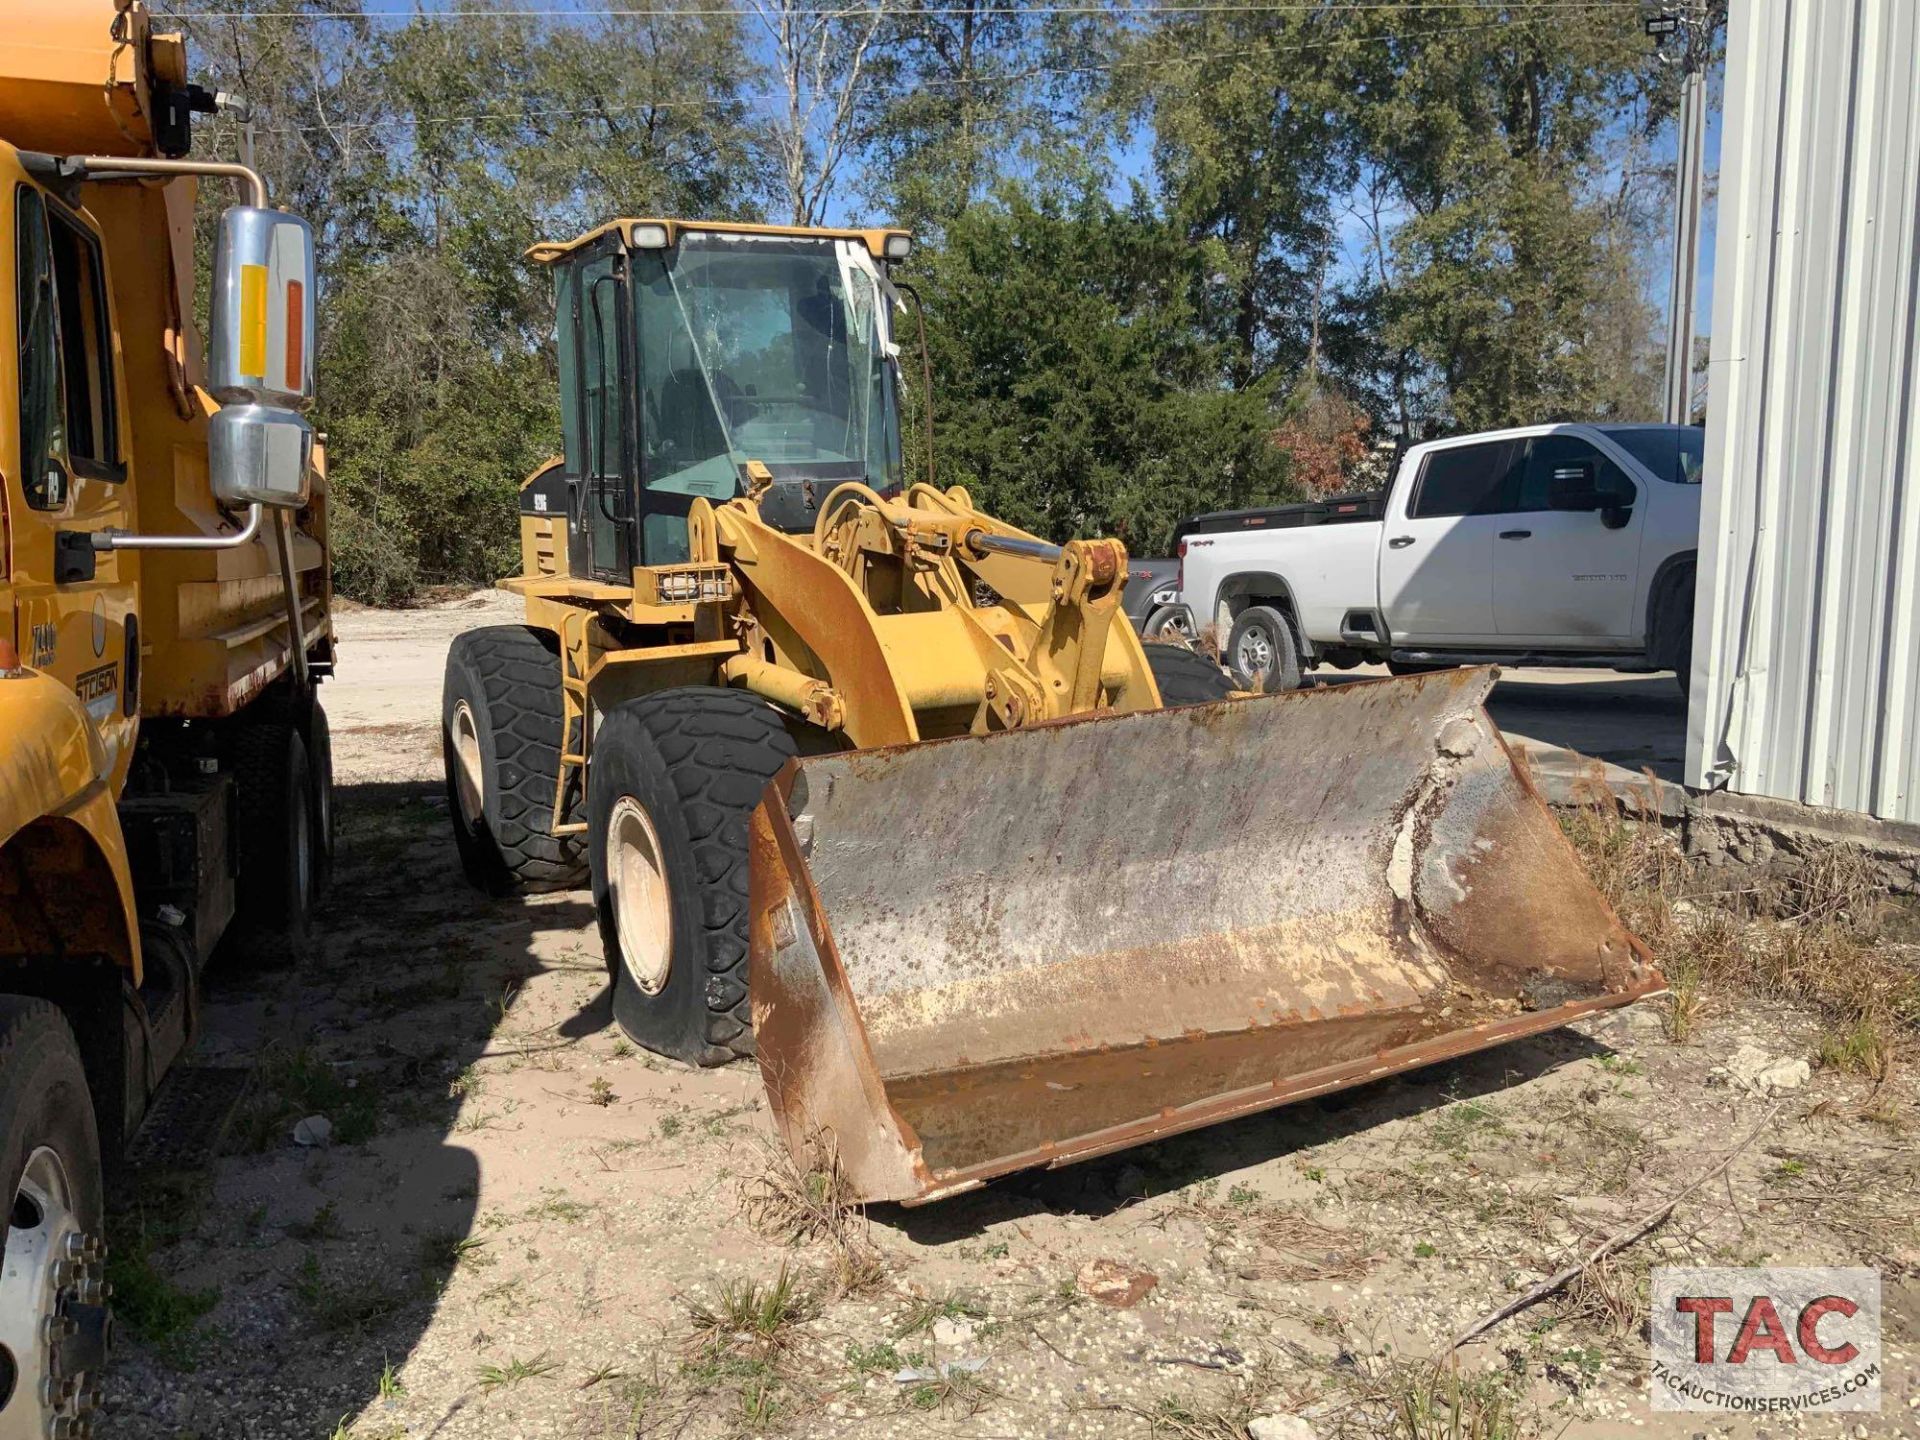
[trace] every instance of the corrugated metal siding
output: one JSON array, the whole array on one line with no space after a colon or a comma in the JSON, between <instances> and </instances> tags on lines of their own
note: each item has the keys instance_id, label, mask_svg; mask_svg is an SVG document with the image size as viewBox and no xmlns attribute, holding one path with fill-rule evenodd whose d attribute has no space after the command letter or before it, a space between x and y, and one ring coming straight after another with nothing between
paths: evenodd
<instances>
[{"instance_id":1,"label":"corrugated metal siding","mask_svg":"<svg viewBox=\"0 0 1920 1440\"><path fill-rule=\"evenodd\" d=\"M1711 344L1709 412L1687 782L1909 821L1920 821L1920 7L1911 0L1735 0L1729 36Z\"/></svg>"}]
</instances>

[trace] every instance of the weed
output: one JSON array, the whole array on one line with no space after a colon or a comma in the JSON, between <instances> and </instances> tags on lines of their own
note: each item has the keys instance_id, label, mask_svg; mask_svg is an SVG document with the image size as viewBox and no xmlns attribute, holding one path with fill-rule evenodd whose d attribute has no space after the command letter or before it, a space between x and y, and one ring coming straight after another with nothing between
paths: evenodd
<instances>
[{"instance_id":1,"label":"weed","mask_svg":"<svg viewBox=\"0 0 1920 1440\"><path fill-rule=\"evenodd\" d=\"M1807 1168L1805 1162L1797 1159L1787 1159L1780 1162L1777 1168L1777 1175L1782 1178L1788 1178L1797 1177L1804 1174Z\"/></svg>"},{"instance_id":2,"label":"weed","mask_svg":"<svg viewBox=\"0 0 1920 1440\"><path fill-rule=\"evenodd\" d=\"M1499 1112L1485 1102L1478 1100L1465 1100L1444 1107L1430 1132L1435 1146L1457 1156L1463 1156L1472 1148L1475 1141L1506 1133L1507 1127Z\"/></svg>"},{"instance_id":3,"label":"weed","mask_svg":"<svg viewBox=\"0 0 1920 1440\"><path fill-rule=\"evenodd\" d=\"M696 1334L718 1339L744 1338L773 1342L787 1325L809 1318L815 1309L812 1298L803 1292L784 1263L772 1285L765 1285L750 1280L722 1281L717 1305L695 1302L689 1306L689 1315Z\"/></svg>"},{"instance_id":4,"label":"weed","mask_svg":"<svg viewBox=\"0 0 1920 1440\"><path fill-rule=\"evenodd\" d=\"M636 1052L626 1040L622 1039L615 1042L612 1051L613 1058L624 1059L632 1057Z\"/></svg>"},{"instance_id":5,"label":"weed","mask_svg":"<svg viewBox=\"0 0 1920 1440\"><path fill-rule=\"evenodd\" d=\"M938 1378L914 1383L904 1391L900 1399L905 1408L917 1411L955 1414L962 1418L972 1417L998 1396L998 1392L974 1373L955 1369L948 1369L941 1372Z\"/></svg>"},{"instance_id":6,"label":"weed","mask_svg":"<svg viewBox=\"0 0 1920 1440\"><path fill-rule=\"evenodd\" d=\"M360 1145L377 1133L379 1117L375 1086L359 1086L342 1077L333 1067L304 1048L274 1048L268 1051L257 1068L257 1085L233 1123L229 1141L234 1148L257 1153L285 1142L292 1125L303 1116L319 1114L330 1118L335 1143Z\"/></svg>"},{"instance_id":7,"label":"weed","mask_svg":"<svg viewBox=\"0 0 1920 1440\"><path fill-rule=\"evenodd\" d=\"M1414 1246L1413 1253L1416 1258L1425 1259L1432 1258L1438 1254L1436 1247L1429 1242L1421 1241Z\"/></svg>"},{"instance_id":8,"label":"weed","mask_svg":"<svg viewBox=\"0 0 1920 1440\"><path fill-rule=\"evenodd\" d=\"M406 1387L389 1361L383 1361L383 1367L378 1380L378 1397L384 1401L396 1400L406 1395Z\"/></svg>"},{"instance_id":9,"label":"weed","mask_svg":"<svg viewBox=\"0 0 1920 1440\"><path fill-rule=\"evenodd\" d=\"M294 1293L316 1328L328 1334L369 1330L392 1317L409 1301L406 1290L370 1279L356 1283L327 1276L315 1254L309 1250L294 1274Z\"/></svg>"},{"instance_id":10,"label":"weed","mask_svg":"<svg viewBox=\"0 0 1920 1440\"><path fill-rule=\"evenodd\" d=\"M1127 1405L1116 1407L1146 1422L1150 1437L1173 1437L1177 1440L1243 1440L1249 1433L1247 1426L1248 1408L1244 1403L1235 1403L1226 1407L1210 1407L1182 1398L1162 1395L1150 1408Z\"/></svg>"},{"instance_id":11,"label":"weed","mask_svg":"<svg viewBox=\"0 0 1920 1440\"><path fill-rule=\"evenodd\" d=\"M558 1363L548 1359L547 1354L543 1352L528 1361L511 1355L506 1365L483 1364L477 1368L477 1381L483 1390L490 1391L512 1387L526 1380L546 1375L558 1368Z\"/></svg>"},{"instance_id":12,"label":"weed","mask_svg":"<svg viewBox=\"0 0 1920 1440\"><path fill-rule=\"evenodd\" d=\"M478 1095L484 1087L484 1077L475 1064L469 1064L461 1069L449 1085L450 1098L464 1098Z\"/></svg>"},{"instance_id":13,"label":"weed","mask_svg":"<svg viewBox=\"0 0 1920 1440\"><path fill-rule=\"evenodd\" d=\"M1251 1187L1235 1184L1228 1191L1226 1204L1238 1208L1249 1208L1259 1203L1260 1193Z\"/></svg>"},{"instance_id":14,"label":"weed","mask_svg":"<svg viewBox=\"0 0 1920 1440\"><path fill-rule=\"evenodd\" d=\"M569 1198L563 1189L544 1192L544 1197L526 1212L526 1218L536 1220L552 1220L567 1224L577 1223L591 1213L592 1206Z\"/></svg>"},{"instance_id":15,"label":"weed","mask_svg":"<svg viewBox=\"0 0 1920 1440\"><path fill-rule=\"evenodd\" d=\"M595 1077L591 1082L588 1089L588 1102L599 1107L608 1107L612 1105L616 1097L610 1082L603 1077Z\"/></svg>"},{"instance_id":16,"label":"weed","mask_svg":"<svg viewBox=\"0 0 1920 1440\"><path fill-rule=\"evenodd\" d=\"M663 1139L672 1139L681 1134L685 1127L685 1119L677 1113L669 1113L661 1116L657 1124L658 1132Z\"/></svg>"},{"instance_id":17,"label":"weed","mask_svg":"<svg viewBox=\"0 0 1920 1440\"><path fill-rule=\"evenodd\" d=\"M1318 1183L1324 1182L1326 1173L1323 1167L1309 1166L1304 1171L1305 1178L1311 1182Z\"/></svg>"},{"instance_id":18,"label":"weed","mask_svg":"<svg viewBox=\"0 0 1920 1440\"><path fill-rule=\"evenodd\" d=\"M479 1268L494 1264L494 1256L483 1252L489 1242L479 1237L448 1234L422 1237L420 1244L421 1265L429 1271L451 1271L463 1263Z\"/></svg>"},{"instance_id":19,"label":"weed","mask_svg":"<svg viewBox=\"0 0 1920 1440\"><path fill-rule=\"evenodd\" d=\"M986 1308L976 1300L958 1293L950 1293L939 1297L917 1296L912 1298L907 1312L895 1331L897 1338L930 1331L939 1319L984 1319L987 1314Z\"/></svg>"},{"instance_id":20,"label":"weed","mask_svg":"<svg viewBox=\"0 0 1920 1440\"><path fill-rule=\"evenodd\" d=\"M852 1190L837 1162L837 1154L828 1143L822 1166L803 1171L786 1147L763 1143L764 1169L740 1183L740 1203L745 1217L759 1233L792 1246L821 1241L832 1247L834 1257L833 1298L866 1292L881 1283L885 1274L883 1257L871 1238L864 1210L851 1201Z\"/></svg>"},{"instance_id":21,"label":"weed","mask_svg":"<svg viewBox=\"0 0 1920 1440\"><path fill-rule=\"evenodd\" d=\"M891 1343L881 1341L865 1347L853 1341L849 1343L846 1350L846 1359L857 1374L894 1373L905 1363L901 1354Z\"/></svg>"},{"instance_id":22,"label":"weed","mask_svg":"<svg viewBox=\"0 0 1920 1440\"><path fill-rule=\"evenodd\" d=\"M305 1241L320 1241L337 1238L340 1233L338 1218L333 1202L329 1201L321 1206L308 1221L291 1223L286 1226L286 1234L295 1239Z\"/></svg>"},{"instance_id":23,"label":"weed","mask_svg":"<svg viewBox=\"0 0 1920 1440\"><path fill-rule=\"evenodd\" d=\"M1605 1071L1611 1074L1623 1076L1638 1076L1644 1074L1644 1068L1636 1059L1609 1052L1598 1055L1596 1063Z\"/></svg>"},{"instance_id":24,"label":"weed","mask_svg":"<svg viewBox=\"0 0 1920 1440\"><path fill-rule=\"evenodd\" d=\"M1498 1372L1463 1377L1457 1369L1421 1364L1400 1367L1387 1375L1382 1386L1392 1426L1388 1433L1396 1440L1517 1440L1526 1430L1506 1378Z\"/></svg>"},{"instance_id":25,"label":"weed","mask_svg":"<svg viewBox=\"0 0 1920 1440\"><path fill-rule=\"evenodd\" d=\"M153 1345L184 1342L198 1321L214 1307L220 1297L217 1288L191 1289L177 1285L157 1269L152 1260L150 1239L143 1225L134 1235L116 1233L108 1255L107 1278L113 1289L114 1319Z\"/></svg>"}]
</instances>

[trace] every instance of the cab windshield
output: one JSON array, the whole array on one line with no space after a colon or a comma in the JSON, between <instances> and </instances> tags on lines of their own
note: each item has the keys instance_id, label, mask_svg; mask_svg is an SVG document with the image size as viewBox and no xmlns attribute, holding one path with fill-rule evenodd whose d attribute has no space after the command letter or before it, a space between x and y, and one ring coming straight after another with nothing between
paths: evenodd
<instances>
[{"instance_id":1,"label":"cab windshield","mask_svg":"<svg viewBox=\"0 0 1920 1440\"><path fill-rule=\"evenodd\" d=\"M651 491L721 500L740 494L746 462L761 460L777 479L861 480L880 489L897 483L901 461L882 282L863 244L855 242L691 233L672 252L636 252L633 258L641 377L641 481Z\"/></svg>"}]
</instances>

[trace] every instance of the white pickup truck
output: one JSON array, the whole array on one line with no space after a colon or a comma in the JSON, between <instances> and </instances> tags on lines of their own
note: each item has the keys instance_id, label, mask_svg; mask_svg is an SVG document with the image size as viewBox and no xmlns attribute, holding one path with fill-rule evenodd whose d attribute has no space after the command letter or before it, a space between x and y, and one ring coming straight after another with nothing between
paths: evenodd
<instances>
[{"instance_id":1,"label":"white pickup truck","mask_svg":"<svg viewBox=\"0 0 1920 1440\"><path fill-rule=\"evenodd\" d=\"M1704 431L1671 425L1557 424L1462 436L1410 446L1385 492L1265 509L1203 515L1185 523L1176 534L1181 597L1197 630L1211 631L1227 664L1245 684L1259 679L1269 690L1295 687L1307 666L1386 662L1397 673L1453 664L1486 663L1677 671L1684 691L1691 650Z\"/></svg>"}]
</instances>

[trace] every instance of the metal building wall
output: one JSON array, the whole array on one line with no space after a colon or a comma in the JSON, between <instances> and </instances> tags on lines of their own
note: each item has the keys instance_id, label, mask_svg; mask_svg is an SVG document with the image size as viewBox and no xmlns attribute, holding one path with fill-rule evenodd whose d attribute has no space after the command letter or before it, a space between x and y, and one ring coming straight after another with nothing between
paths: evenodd
<instances>
[{"instance_id":1,"label":"metal building wall","mask_svg":"<svg viewBox=\"0 0 1920 1440\"><path fill-rule=\"evenodd\" d=\"M1734 0L1729 32L1710 357L1709 417L1687 763L1687 783L1920 822L1920 4L1913 0Z\"/></svg>"}]
</instances>

